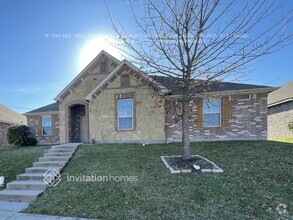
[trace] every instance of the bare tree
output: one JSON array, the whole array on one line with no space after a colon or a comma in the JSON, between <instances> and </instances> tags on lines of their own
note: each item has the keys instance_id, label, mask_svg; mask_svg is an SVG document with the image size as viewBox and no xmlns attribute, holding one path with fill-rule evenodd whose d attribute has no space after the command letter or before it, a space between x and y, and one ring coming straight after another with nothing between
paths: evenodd
<instances>
[{"instance_id":1,"label":"bare tree","mask_svg":"<svg viewBox=\"0 0 293 220\"><path fill-rule=\"evenodd\" d=\"M135 23L139 30L139 34L129 34L122 24L118 25L111 19L114 28L122 43L122 51L133 61L146 68L149 73L156 73L174 78L182 91L182 156L184 160L190 159L189 118L190 114L189 103L194 93L198 93L208 86L210 81L219 81L230 77L242 71L244 67L258 58L269 54L291 43L293 34L286 34L287 27L292 18L292 9L285 10L285 14L280 14L281 10L286 5L286 1L278 0L233 0L227 1L209 0L140 0L129 3ZM268 23L268 19L274 17L274 23Z\"/></svg>"}]
</instances>

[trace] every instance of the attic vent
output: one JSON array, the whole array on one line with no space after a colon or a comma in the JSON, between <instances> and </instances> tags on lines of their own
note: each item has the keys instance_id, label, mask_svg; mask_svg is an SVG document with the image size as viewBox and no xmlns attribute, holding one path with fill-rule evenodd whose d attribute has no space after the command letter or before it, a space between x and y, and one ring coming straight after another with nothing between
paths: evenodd
<instances>
[{"instance_id":1,"label":"attic vent","mask_svg":"<svg viewBox=\"0 0 293 220\"><path fill-rule=\"evenodd\" d=\"M237 99L242 100L248 100L252 97L251 96L250 94L244 94L240 95L232 95L232 99L237 100Z\"/></svg>"},{"instance_id":2,"label":"attic vent","mask_svg":"<svg viewBox=\"0 0 293 220\"><path fill-rule=\"evenodd\" d=\"M250 94L242 94L244 95L239 95L239 99L250 99Z\"/></svg>"},{"instance_id":3,"label":"attic vent","mask_svg":"<svg viewBox=\"0 0 293 220\"><path fill-rule=\"evenodd\" d=\"M129 87L130 85L130 78L129 74L125 74L121 75L121 79L120 77L121 83L121 87Z\"/></svg>"},{"instance_id":4,"label":"attic vent","mask_svg":"<svg viewBox=\"0 0 293 220\"><path fill-rule=\"evenodd\" d=\"M109 71L108 70L107 60L103 60L100 65L100 71L101 73L105 73Z\"/></svg>"}]
</instances>

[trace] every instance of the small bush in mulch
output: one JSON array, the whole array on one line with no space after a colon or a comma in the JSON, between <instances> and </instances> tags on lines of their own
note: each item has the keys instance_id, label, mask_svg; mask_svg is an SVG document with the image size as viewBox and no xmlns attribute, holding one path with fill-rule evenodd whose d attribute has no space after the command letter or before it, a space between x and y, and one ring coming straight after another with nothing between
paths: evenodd
<instances>
[{"instance_id":1,"label":"small bush in mulch","mask_svg":"<svg viewBox=\"0 0 293 220\"><path fill-rule=\"evenodd\" d=\"M211 163L199 157L193 156L192 156L190 160L183 160L182 157L169 157L165 158L168 163L174 170L178 170L193 169L193 165L197 165L200 166L201 169L213 169L214 167L215 166Z\"/></svg>"}]
</instances>

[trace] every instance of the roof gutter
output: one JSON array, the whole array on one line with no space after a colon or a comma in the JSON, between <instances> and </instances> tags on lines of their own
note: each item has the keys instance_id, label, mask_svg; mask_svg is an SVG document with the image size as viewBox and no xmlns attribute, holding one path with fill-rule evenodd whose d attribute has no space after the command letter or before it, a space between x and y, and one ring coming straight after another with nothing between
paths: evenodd
<instances>
[{"instance_id":1,"label":"roof gutter","mask_svg":"<svg viewBox=\"0 0 293 220\"><path fill-rule=\"evenodd\" d=\"M49 111L47 112L40 112L26 113L23 115L28 116L43 115L58 114L59 114L59 111Z\"/></svg>"},{"instance_id":2,"label":"roof gutter","mask_svg":"<svg viewBox=\"0 0 293 220\"><path fill-rule=\"evenodd\" d=\"M257 93L266 92L271 92L277 89L278 88L272 87L268 87L270 88L251 89L241 90L230 90L226 91L212 92L207 92L195 94L194 96L199 96L216 95L232 95L240 93L243 94ZM167 95L165 96L172 97L180 97L183 95L179 94L177 95Z\"/></svg>"}]
</instances>

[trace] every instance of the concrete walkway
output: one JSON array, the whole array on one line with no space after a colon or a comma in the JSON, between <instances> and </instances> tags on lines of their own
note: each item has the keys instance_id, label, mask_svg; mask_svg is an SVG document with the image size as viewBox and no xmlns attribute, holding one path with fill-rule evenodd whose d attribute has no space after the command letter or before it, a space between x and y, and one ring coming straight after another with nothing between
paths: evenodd
<instances>
[{"instance_id":1,"label":"concrete walkway","mask_svg":"<svg viewBox=\"0 0 293 220\"><path fill-rule=\"evenodd\" d=\"M28 207L29 203L30 202L24 202L6 201L0 201L0 220L41 220L39 219L46 220L85 220L85 218L81 218L63 217L58 216L40 215L36 214L18 213L22 210Z\"/></svg>"},{"instance_id":2,"label":"concrete walkway","mask_svg":"<svg viewBox=\"0 0 293 220\"><path fill-rule=\"evenodd\" d=\"M25 219L33 220L40 219L49 219L47 220L60 219L68 220L77 219L81 218L73 218L41 215L18 213L29 206L29 202L37 198L50 184L54 184L59 177L60 173L66 165L80 144L76 143L68 143L70 144L65 144L53 146L45 153L43 157L39 158L39 161L34 163L32 167L26 169L24 174L17 175L16 181L11 182L7 184L7 189L0 191L0 220Z\"/></svg>"},{"instance_id":3,"label":"concrete walkway","mask_svg":"<svg viewBox=\"0 0 293 220\"><path fill-rule=\"evenodd\" d=\"M64 217L58 216L40 215L36 214L18 213L22 210L26 208L29 204L28 202L24 202L6 201L0 201L0 220L87 220L84 218Z\"/></svg>"}]
</instances>

